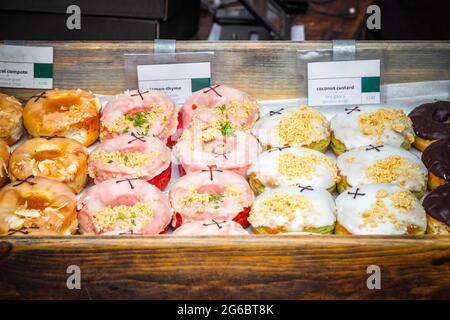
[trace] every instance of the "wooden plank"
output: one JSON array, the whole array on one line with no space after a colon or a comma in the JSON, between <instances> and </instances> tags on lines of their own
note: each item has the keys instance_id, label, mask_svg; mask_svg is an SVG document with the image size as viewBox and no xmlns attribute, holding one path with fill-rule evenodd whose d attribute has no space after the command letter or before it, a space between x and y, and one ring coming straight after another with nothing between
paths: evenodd
<instances>
[{"instance_id":1,"label":"wooden plank","mask_svg":"<svg viewBox=\"0 0 450 320\"><path fill-rule=\"evenodd\" d=\"M225 237L197 237L179 238L170 236L150 237L65 237L61 238L5 237L1 239L0 270L0 298L53 299L73 298L88 299L156 299L333 299L337 298L362 299L425 299L450 299L450 237L441 236L401 237L377 236L287 236L251 236L247 238ZM81 268L81 290L68 290L66 286L66 267L74 264ZM378 265L381 269L381 290L369 290L366 285L367 275L366 270L369 265Z\"/></svg>"},{"instance_id":2,"label":"wooden plank","mask_svg":"<svg viewBox=\"0 0 450 320\"><path fill-rule=\"evenodd\" d=\"M215 51L215 58L213 75L215 82L237 87L248 92L258 99L293 98L305 95L306 64L302 63L297 64L297 50L331 49L331 43L326 41L308 42L235 42L177 41L177 52ZM79 87L103 94L116 94L126 89L124 73L124 53L153 53L153 42L40 42L26 42L27 45L54 46L54 87L65 88ZM384 83L394 83L439 80L450 80L450 42L428 41L380 42L368 42L360 41L356 47L363 49L372 48L384 51ZM38 90L10 89L5 88L0 90L9 94L15 95L22 99L27 99Z\"/></svg>"}]
</instances>

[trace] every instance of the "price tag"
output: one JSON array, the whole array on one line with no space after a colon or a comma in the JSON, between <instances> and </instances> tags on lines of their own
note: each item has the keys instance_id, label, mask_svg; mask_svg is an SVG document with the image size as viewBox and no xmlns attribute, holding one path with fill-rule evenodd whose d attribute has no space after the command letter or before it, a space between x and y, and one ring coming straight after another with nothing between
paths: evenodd
<instances>
[{"instance_id":1,"label":"price tag","mask_svg":"<svg viewBox=\"0 0 450 320\"><path fill-rule=\"evenodd\" d=\"M182 103L194 92L211 85L211 62L197 62L195 63L154 64L152 65L137 65L137 70L138 86L140 90L150 89L162 91L170 97L177 103Z\"/></svg>"},{"instance_id":2,"label":"price tag","mask_svg":"<svg viewBox=\"0 0 450 320\"><path fill-rule=\"evenodd\" d=\"M0 46L0 87L19 88L44 89L51 89L53 86L53 47L47 47L17 46L8 45Z\"/></svg>"},{"instance_id":3,"label":"price tag","mask_svg":"<svg viewBox=\"0 0 450 320\"><path fill-rule=\"evenodd\" d=\"M376 104L380 103L380 60L355 60L351 61L314 62L308 63L308 104L312 106L343 105L366 104Z\"/></svg>"}]
</instances>

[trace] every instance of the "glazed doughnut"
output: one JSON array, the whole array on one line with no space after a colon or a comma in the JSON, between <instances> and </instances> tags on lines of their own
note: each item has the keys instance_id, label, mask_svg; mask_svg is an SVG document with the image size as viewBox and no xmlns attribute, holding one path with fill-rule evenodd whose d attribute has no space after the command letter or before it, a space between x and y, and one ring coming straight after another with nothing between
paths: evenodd
<instances>
[{"instance_id":1,"label":"glazed doughnut","mask_svg":"<svg viewBox=\"0 0 450 320\"><path fill-rule=\"evenodd\" d=\"M56 137L52 138L33 138L26 141L20 145L12 152L9 164L9 174L12 181L24 179L31 175L44 177L67 184L74 192L79 193L84 187L87 181L87 163L88 153L86 148L80 143L72 139L61 137Z\"/></svg>"},{"instance_id":2,"label":"glazed doughnut","mask_svg":"<svg viewBox=\"0 0 450 320\"><path fill-rule=\"evenodd\" d=\"M201 221L195 221L188 223L183 224L172 233L173 235L182 236L198 236L221 235L249 235L249 233L239 224L233 221L221 220L217 221L213 219Z\"/></svg>"},{"instance_id":3,"label":"glazed doughnut","mask_svg":"<svg viewBox=\"0 0 450 320\"><path fill-rule=\"evenodd\" d=\"M335 206L333 198L329 192L321 188L314 188L310 186L283 186L272 189L267 189L256 198L251 210L248 220L256 233L265 233L272 234L292 232L306 232L326 234L332 234L335 226Z\"/></svg>"},{"instance_id":4,"label":"glazed doughnut","mask_svg":"<svg viewBox=\"0 0 450 320\"><path fill-rule=\"evenodd\" d=\"M173 148L174 156L178 161L182 175L186 172L190 172L208 169L210 166L219 169L232 171L244 176L249 166L261 152L261 146L255 137L248 132L239 130L229 135L224 135L220 130L214 129L199 130L192 128L184 131L181 137Z\"/></svg>"},{"instance_id":5,"label":"glazed doughnut","mask_svg":"<svg viewBox=\"0 0 450 320\"><path fill-rule=\"evenodd\" d=\"M305 105L299 107L281 108L279 110L273 111L259 119L252 130L252 132L258 139L265 150L277 147L287 146L304 147L316 150L321 152L325 152L329 144L330 140L329 122L320 112Z\"/></svg>"},{"instance_id":6,"label":"glazed doughnut","mask_svg":"<svg viewBox=\"0 0 450 320\"><path fill-rule=\"evenodd\" d=\"M181 110L182 116L183 127L188 128L193 126L197 126L203 129L212 127L217 128L222 126L234 130L248 130L252 128L259 116L259 107L256 101L248 94L237 89L220 85L215 85L199 90L191 95L185 102Z\"/></svg>"},{"instance_id":7,"label":"glazed doughnut","mask_svg":"<svg viewBox=\"0 0 450 320\"><path fill-rule=\"evenodd\" d=\"M0 93L0 139L4 139L8 145L12 145L19 140L23 133L23 109L22 105L16 98Z\"/></svg>"},{"instance_id":8,"label":"glazed doughnut","mask_svg":"<svg viewBox=\"0 0 450 320\"><path fill-rule=\"evenodd\" d=\"M450 184L446 184L438 187L426 196L422 203L427 214L427 223L428 221L427 232L429 234L450 234Z\"/></svg>"},{"instance_id":9,"label":"glazed doughnut","mask_svg":"<svg viewBox=\"0 0 450 320\"><path fill-rule=\"evenodd\" d=\"M416 138L413 144L417 149L423 152L432 142L442 139L450 139L450 101L435 101L437 102L423 104L415 108L409 115L412 121L414 130L416 135Z\"/></svg>"},{"instance_id":10,"label":"glazed doughnut","mask_svg":"<svg viewBox=\"0 0 450 320\"><path fill-rule=\"evenodd\" d=\"M97 140L99 133L99 115L101 106L99 100L92 92L79 89L66 90L60 89L48 90L30 98L26 105L23 112L25 126L31 136L38 137L43 137L60 136L74 139L85 146L89 146Z\"/></svg>"},{"instance_id":11,"label":"glazed doughnut","mask_svg":"<svg viewBox=\"0 0 450 320\"><path fill-rule=\"evenodd\" d=\"M411 121L401 109L387 108L382 107L378 108L355 106L355 107L346 109L346 112L335 116L330 120L331 131L331 146L335 154L339 155L348 150L359 147L369 145L391 145L397 147L401 147L405 149L409 149L411 144L414 140L414 134Z\"/></svg>"},{"instance_id":12,"label":"glazed doughnut","mask_svg":"<svg viewBox=\"0 0 450 320\"><path fill-rule=\"evenodd\" d=\"M27 177L26 179L10 183L0 190L0 235L12 234L19 235L67 235L74 234L77 229L76 204L76 196L69 187L62 183L39 177Z\"/></svg>"},{"instance_id":13,"label":"glazed doughnut","mask_svg":"<svg viewBox=\"0 0 450 320\"><path fill-rule=\"evenodd\" d=\"M311 149L296 147L284 147L280 148L275 148L264 152L253 162L248 171L249 183L257 195L262 192L267 188L300 184L306 186L318 187L326 189L330 192L334 191L336 183L339 179L336 164L328 157L322 153Z\"/></svg>"},{"instance_id":14,"label":"glazed doughnut","mask_svg":"<svg viewBox=\"0 0 450 320\"><path fill-rule=\"evenodd\" d=\"M10 155L10 150L8 145L4 140L0 139L0 186L2 186L8 179L8 166Z\"/></svg>"},{"instance_id":15,"label":"glazed doughnut","mask_svg":"<svg viewBox=\"0 0 450 320\"><path fill-rule=\"evenodd\" d=\"M175 213L173 224L175 228L185 223L200 220L216 219L216 221L223 220L233 220L245 227L248 225L247 218L249 210L254 198L253 192L245 179L241 176L233 172L209 168L211 169L207 170L190 173L180 178L171 188L169 194L170 200Z\"/></svg>"},{"instance_id":16,"label":"glazed doughnut","mask_svg":"<svg viewBox=\"0 0 450 320\"><path fill-rule=\"evenodd\" d=\"M166 143L169 137L175 133L178 125L178 109L174 102L166 95L160 91L152 90L136 90L132 91L127 91L117 96L108 102L103 111L101 119L101 130L100 137L103 141L126 133L144 136L154 136Z\"/></svg>"},{"instance_id":17,"label":"glazed doughnut","mask_svg":"<svg viewBox=\"0 0 450 320\"><path fill-rule=\"evenodd\" d=\"M338 185L338 191L343 192L347 189L358 185L374 183L392 183L397 184L410 191L419 199L424 195L427 187L427 169L419 158L408 151L401 148L385 145L371 145L353 149L342 154L337 159L337 165L340 171L341 179Z\"/></svg>"},{"instance_id":18,"label":"glazed doughnut","mask_svg":"<svg viewBox=\"0 0 450 320\"><path fill-rule=\"evenodd\" d=\"M171 175L171 158L170 149L159 139L152 137L144 137L133 135L125 134L105 141L97 145L90 155L88 160L89 174L96 184L109 179L118 178L138 178L149 181L163 191L169 182Z\"/></svg>"},{"instance_id":19,"label":"glazed doughnut","mask_svg":"<svg viewBox=\"0 0 450 320\"><path fill-rule=\"evenodd\" d=\"M395 184L367 184L352 188L342 193L336 198L337 218L335 233L340 234L371 235L415 235L424 234L427 226L426 216L425 212L418 199L409 191Z\"/></svg>"},{"instance_id":20,"label":"glazed doughnut","mask_svg":"<svg viewBox=\"0 0 450 320\"><path fill-rule=\"evenodd\" d=\"M429 176L428 181L428 186L431 191L441 185L446 184L450 182L450 139L441 139L429 145L425 150L422 155L422 160L426 167L427 167Z\"/></svg>"},{"instance_id":21,"label":"glazed doughnut","mask_svg":"<svg viewBox=\"0 0 450 320\"><path fill-rule=\"evenodd\" d=\"M102 182L89 188L83 195L78 204L78 217L81 234L99 234L108 235L131 234L156 235L165 231L170 222L172 217L172 213L167 195L161 192L159 189L143 180L137 179L110 179Z\"/></svg>"}]
</instances>

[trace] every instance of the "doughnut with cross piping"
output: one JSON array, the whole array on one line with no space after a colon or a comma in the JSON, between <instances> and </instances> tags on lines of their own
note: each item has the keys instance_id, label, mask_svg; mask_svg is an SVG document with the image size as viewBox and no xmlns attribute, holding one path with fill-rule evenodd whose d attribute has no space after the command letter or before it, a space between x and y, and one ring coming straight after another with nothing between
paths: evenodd
<instances>
[{"instance_id":1,"label":"doughnut with cross piping","mask_svg":"<svg viewBox=\"0 0 450 320\"><path fill-rule=\"evenodd\" d=\"M272 189L267 189L256 198L250 212L248 219L255 233L264 234L273 234L295 232L295 233L302 232L329 234L333 233L335 225L335 206L333 198L329 192L325 189L308 186L296 185L298 186L283 186Z\"/></svg>"},{"instance_id":2,"label":"doughnut with cross piping","mask_svg":"<svg viewBox=\"0 0 450 320\"><path fill-rule=\"evenodd\" d=\"M172 212L167 195L152 185L141 179L114 179L106 180L88 189L83 195L78 203L78 219L81 233L86 234L97 234L110 235L131 234L156 235L164 232L172 219Z\"/></svg>"},{"instance_id":3,"label":"doughnut with cross piping","mask_svg":"<svg viewBox=\"0 0 450 320\"><path fill-rule=\"evenodd\" d=\"M249 166L261 152L261 146L255 137L248 132L242 130L238 130L231 133L227 133L216 129L197 130L196 128L191 128L185 130L173 149L174 156L178 161L181 175L190 172L207 169L212 166L219 169L232 171L246 177L246 172Z\"/></svg>"},{"instance_id":4,"label":"doughnut with cross piping","mask_svg":"<svg viewBox=\"0 0 450 320\"><path fill-rule=\"evenodd\" d=\"M408 149L415 139L411 121L402 109L369 106L365 107L359 106L345 108L345 112L336 115L330 120L331 134L331 146L333 151L337 156L348 150L355 148L372 144L374 146L383 144Z\"/></svg>"},{"instance_id":5,"label":"doughnut with cross piping","mask_svg":"<svg viewBox=\"0 0 450 320\"><path fill-rule=\"evenodd\" d=\"M342 154L337 159L337 164L341 176L341 180L338 184L338 191L342 192L353 186L364 184L377 183L392 183L397 184L409 190L420 199L425 193L427 186L427 169L420 159L412 153L401 148L387 145L370 145L353 149Z\"/></svg>"},{"instance_id":6,"label":"doughnut with cross piping","mask_svg":"<svg viewBox=\"0 0 450 320\"><path fill-rule=\"evenodd\" d=\"M225 126L231 130L249 130L252 128L259 116L259 107L255 99L248 94L240 90L222 85L216 84L209 87L199 90L186 99L181 111L182 117L183 127L187 128L195 126L202 129L211 128L219 128Z\"/></svg>"},{"instance_id":7,"label":"doughnut with cross piping","mask_svg":"<svg viewBox=\"0 0 450 320\"><path fill-rule=\"evenodd\" d=\"M126 133L130 134L132 133L142 136L153 136L162 140L165 144L171 136L174 135L178 125L178 108L174 102L166 95L160 91L147 89L149 90L139 90L127 91L114 97L106 104L102 113L101 122L101 130L100 137L103 141Z\"/></svg>"},{"instance_id":8,"label":"doughnut with cross piping","mask_svg":"<svg viewBox=\"0 0 450 320\"><path fill-rule=\"evenodd\" d=\"M185 223L196 221L202 221L207 219L224 220L233 220L245 227L248 225L247 218L249 210L254 198L253 192L245 179L236 173L218 169L211 168L200 171L189 173L179 179L171 188L169 194L170 199L174 212L173 226L176 228Z\"/></svg>"},{"instance_id":9,"label":"doughnut with cross piping","mask_svg":"<svg viewBox=\"0 0 450 320\"><path fill-rule=\"evenodd\" d=\"M118 136L104 141L96 146L89 156L88 165L90 177L97 183L110 179L119 178L138 178L149 181L163 191L171 179L171 158L170 149L159 139L149 136L140 136L134 133Z\"/></svg>"},{"instance_id":10,"label":"doughnut with cross piping","mask_svg":"<svg viewBox=\"0 0 450 320\"><path fill-rule=\"evenodd\" d=\"M45 91L30 98L25 106L23 114L25 127L30 135L34 137L48 136L59 136L71 138L86 146L93 144L97 139L99 135L99 124L101 106L98 98L92 92L79 89L66 90L60 89L53 89L55 90Z\"/></svg>"},{"instance_id":11,"label":"doughnut with cross piping","mask_svg":"<svg viewBox=\"0 0 450 320\"><path fill-rule=\"evenodd\" d=\"M0 235L68 235L73 234L77 231L76 197L72 190L65 184L52 180L46 178L29 176L22 180L15 181L7 185L0 190Z\"/></svg>"},{"instance_id":12,"label":"doughnut with cross piping","mask_svg":"<svg viewBox=\"0 0 450 320\"><path fill-rule=\"evenodd\" d=\"M335 234L381 235L415 235L424 234L427 227L427 224L425 211L420 202L411 192L395 184L391 184L380 183L356 186L343 192L336 198L337 220Z\"/></svg>"},{"instance_id":13,"label":"doughnut with cross piping","mask_svg":"<svg viewBox=\"0 0 450 320\"><path fill-rule=\"evenodd\" d=\"M73 139L61 137L49 137L47 138L33 138L26 141L20 145L12 152L9 164L9 174L12 181L24 178L31 175L44 177L67 184L74 192L78 193L83 189L87 182L87 168L88 150L81 143Z\"/></svg>"}]
</instances>

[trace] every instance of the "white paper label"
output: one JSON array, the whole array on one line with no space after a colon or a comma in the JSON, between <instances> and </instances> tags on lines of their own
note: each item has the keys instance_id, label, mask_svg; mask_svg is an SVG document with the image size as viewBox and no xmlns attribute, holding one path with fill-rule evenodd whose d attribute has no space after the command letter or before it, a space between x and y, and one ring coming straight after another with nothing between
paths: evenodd
<instances>
[{"instance_id":1,"label":"white paper label","mask_svg":"<svg viewBox=\"0 0 450 320\"><path fill-rule=\"evenodd\" d=\"M316 62L308 63L308 104L312 106L341 105L368 104L376 104L380 103L380 60L357 60L351 61Z\"/></svg>"},{"instance_id":2,"label":"white paper label","mask_svg":"<svg viewBox=\"0 0 450 320\"><path fill-rule=\"evenodd\" d=\"M137 68L138 86L140 90L150 89L162 91L174 100L178 104L182 103L194 92L211 85L211 66L210 62L201 62L197 63L158 64L152 65L138 65Z\"/></svg>"},{"instance_id":3,"label":"white paper label","mask_svg":"<svg viewBox=\"0 0 450 320\"><path fill-rule=\"evenodd\" d=\"M44 89L51 89L53 86L53 47L47 47L15 46L9 45L0 46L0 87L19 88Z\"/></svg>"}]
</instances>

